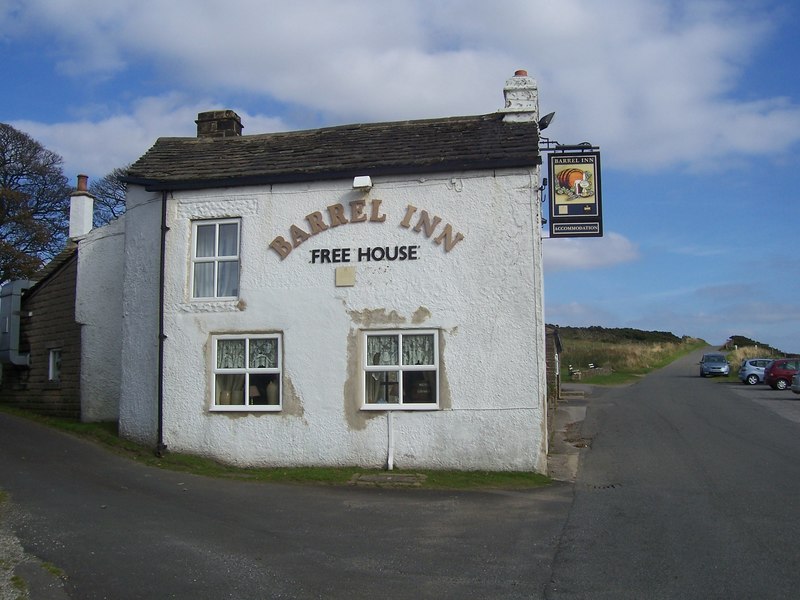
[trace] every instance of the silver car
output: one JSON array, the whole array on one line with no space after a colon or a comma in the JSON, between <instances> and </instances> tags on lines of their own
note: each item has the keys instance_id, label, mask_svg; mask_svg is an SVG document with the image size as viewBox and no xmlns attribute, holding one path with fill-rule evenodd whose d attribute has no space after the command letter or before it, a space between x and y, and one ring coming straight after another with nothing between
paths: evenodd
<instances>
[{"instance_id":1,"label":"silver car","mask_svg":"<svg viewBox=\"0 0 800 600\"><path fill-rule=\"evenodd\" d=\"M725 376L729 375L730 369L730 365L725 355L720 353L708 353L703 355L700 363L700 376L702 377L719 375L721 376Z\"/></svg>"},{"instance_id":2,"label":"silver car","mask_svg":"<svg viewBox=\"0 0 800 600\"><path fill-rule=\"evenodd\" d=\"M743 359L739 369L739 379L744 383L751 385L755 385L764 381L764 373L765 369L773 359L759 358L749 358L747 359Z\"/></svg>"},{"instance_id":3,"label":"silver car","mask_svg":"<svg viewBox=\"0 0 800 600\"><path fill-rule=\"evenodd\" d=\"M796 394L800 394L800 373L798 373L793 376L790 389Z\"/></svg>"}]
</instances>

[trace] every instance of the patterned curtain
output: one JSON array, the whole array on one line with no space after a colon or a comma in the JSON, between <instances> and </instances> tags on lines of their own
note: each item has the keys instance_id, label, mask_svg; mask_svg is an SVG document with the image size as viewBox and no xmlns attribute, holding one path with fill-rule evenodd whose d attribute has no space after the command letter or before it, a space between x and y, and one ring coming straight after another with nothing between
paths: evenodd
<instances>
[{"instance_id":1,"label":"patterned curtain","mask_svg":"<svg viewBox=\"0 0 800 600\"><path fill-rule=\"evenodd\" d=\"M249 368L277 368L278 364L278 344L276 339L271 338L269 339L251 339L249 347Z\"/></svg>"},{"instance_id":2,"label":"patterned curtain","mask_svg":"<svg viewBox=\"0 0 800 600\"><path fill-rule=\"evenodd\" d=\"M245 340L240 339L218 340L217 351L217 369L243 369L245 366Z\"/></svg>"},{"instance_id":3,"label":"patterned curtain","mask_svg":"<svg viewBox=\"0 0 800 600\"><path fill-rule=\"evenodd\" d=\"M405 335L403 338L403 365L434 365L434 340L433 335L426 334L424 335Z\"/></svg>"},{"instance_id":4,"label":"patterned curtain","mask_svg":"<svg viewBox=\"0 0 800 600\"><path fill-rule=\"evenodd\" d=\"M399 365L398 352L398 335L376 335L367 337L367 356L369 365Z\"/></svg>"}]
</instances>

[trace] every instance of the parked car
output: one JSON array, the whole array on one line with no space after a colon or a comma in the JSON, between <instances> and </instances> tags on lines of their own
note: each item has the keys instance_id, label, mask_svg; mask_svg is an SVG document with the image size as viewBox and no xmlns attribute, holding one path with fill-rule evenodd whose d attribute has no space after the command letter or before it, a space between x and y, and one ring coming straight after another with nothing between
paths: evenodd
<instances>
[{"instance_id":1,"label":"parked car","mask_svg":"<svg viewBox=\"0 0 800 600\"><path fill-rule=\"evenodd\" d=\"M700 376L702 377L719 375L726 376L730 373L730 365L724 354L718 353L708 353L703 355L700 363Z\"/></svg>"},{"instance_id":2,"label":"parked car","mask_svg":"<svg viewBox=\"0 0 800 600\"><path fill-rule=\"evenodd\" d=\"M791 386L791 390L796 394L800 394L800 372L794 375L792 381Z\"/></svg>"},{"instance_id":3,"label":"parked car","mask_svg":"<svg viewBox=\"0 0 800 600\"><path fill-rule=\"evenodd\" d=\"M739 370L739 379L744 383L752 385L764 382L764 373L765 369L772 361L772 359L759 358L748 358L742 360Z\"/></svg>"},{"instance_id":4,"label":"parked car","mask_svg":"<svg viewBox=\"0 0 800 600\"><path fill-rule=\"evenodd\" d=\"M790 358L788 359L778 359L774 361L765 369L764 382L774 389L779 390L785 390L790 386L793 376L800 371L800 359L796 358Z\"/></svg>"}]
</instances>

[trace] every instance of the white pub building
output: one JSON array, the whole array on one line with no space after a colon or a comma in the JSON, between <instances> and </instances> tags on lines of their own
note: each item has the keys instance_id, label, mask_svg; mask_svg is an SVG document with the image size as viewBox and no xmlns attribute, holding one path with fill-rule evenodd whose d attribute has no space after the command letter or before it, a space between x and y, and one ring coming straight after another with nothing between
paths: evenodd
<instances>
[{"instance_id":1,"label":"white pub building","mask_svg":"<svg viewBox=\"0 0 800 600\"><path fill-rule=\"evenodd\" d=\"M84 322L81 374L83 410L118 417L121 435L166 450L202 455L239 466L355 465L364 467L546 471L547 430L542 271L538 98L535 81L520 70L505 85L505 108L488 115L349 125L296 132L242 135L242 122L233 110L200 113L197 138L161 138L128 170L127 212L119 223L90 232L79 242L77 306L105 305L97 323ZM102 386L118 389L118 407L92 407L108 394L97 393Z\"/></svg>"}]
</instances>

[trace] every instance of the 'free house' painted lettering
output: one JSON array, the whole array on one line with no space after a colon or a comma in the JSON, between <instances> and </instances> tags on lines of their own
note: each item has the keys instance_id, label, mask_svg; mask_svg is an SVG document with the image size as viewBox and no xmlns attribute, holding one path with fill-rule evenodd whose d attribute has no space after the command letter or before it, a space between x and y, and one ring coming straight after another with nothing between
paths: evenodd
<instances>
[{"instance_id":1,"label":"'free house' painted lettering","mask_svg":"<svg viewBox=\"0 0 800 600\"><path fill-rule=\"evenodd\" d=\"M348 224L369 222L382 223L386 221L386 215L381 212L381 199L372 199L368 208L366 200L357 200L349 203L349 219L344 205L337 203L327 207L327 222L322 212L316 211L306 215L305 219L308 224L308 231L293 224L289 230L289 240L279 235L270 243L270 247L279 255L281 260L285 259L293 250L310 238L328 229ZM422 232L426 237L431 238L442 221L441 217L430 215L426 210L421 210L412 228L412 220L419 209L409 204L399 225L418 233ZM464 239L463 234L454 231L449 223L444 225L440 232L432 241L437 245L444 245L445 252L449 252L456 244Z\"/></svg>"},{"instance_id":2,"label":"'free house' painted lettering","mask_svg":"<svg viewBox=\"0 0 800 600\"><path fill-rule=\"evenodd\" d=\"M418 244L409 246L382 246L358 248L354 250L350 248L316 248L311 251L311 263L349 263L354 261L361 262L400 261L417 260Z\"/></svg>"}]
</instances>

